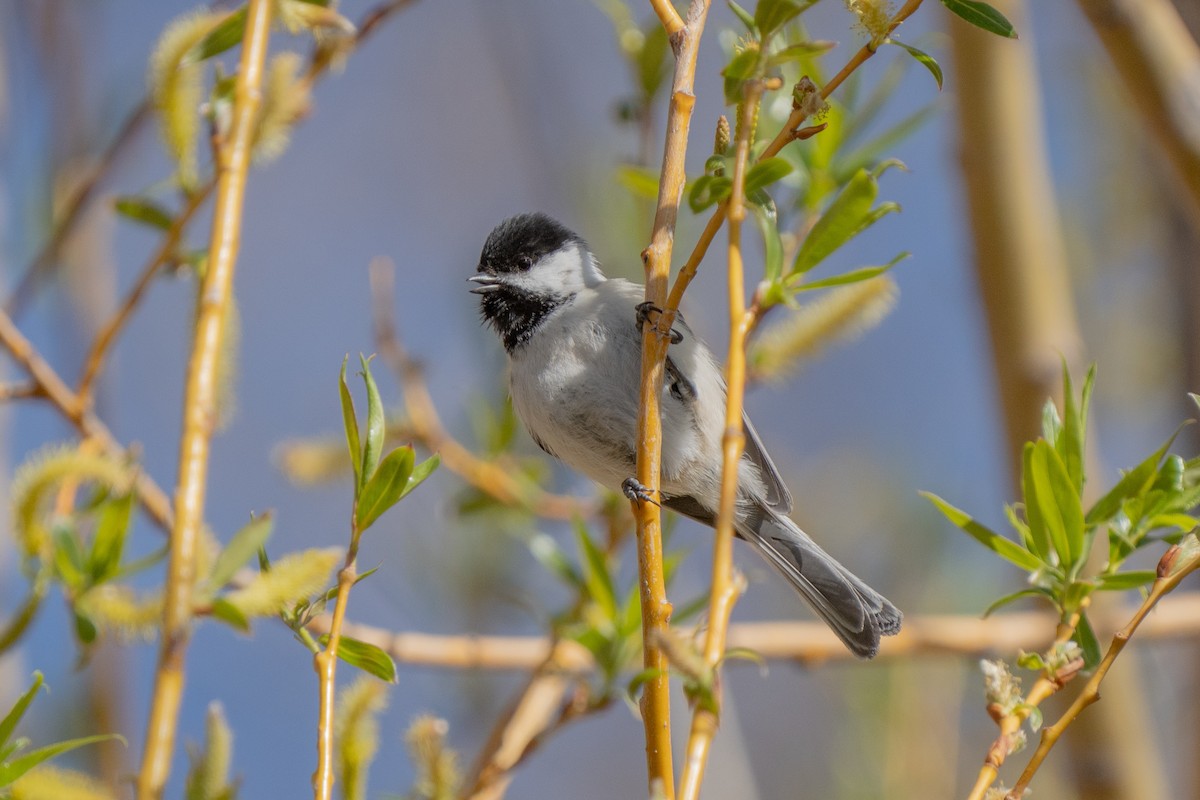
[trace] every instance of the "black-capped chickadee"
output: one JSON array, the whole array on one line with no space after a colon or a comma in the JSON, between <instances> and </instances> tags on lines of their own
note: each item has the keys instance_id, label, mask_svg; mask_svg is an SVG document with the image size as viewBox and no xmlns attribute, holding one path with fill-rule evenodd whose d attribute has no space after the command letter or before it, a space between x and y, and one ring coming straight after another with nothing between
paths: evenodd
<instances>
[{"instance_id":1,"label":"black-capped chickadee","mask_svg":"<svg viewBox=\"0 0 1200 800\"><path fill-rule=\"evenodd\" d=\"M641 361L643 287L621 279L606 279L583 239L546 215L526 214L505 220L491 232L483 248L471 291L481 295L482 316L499 334L511 362L510 389L514 407L535 442L546 452L610 489L636 493L635 466ZM793 501L748 418L744 418L745 453L740 465L735 530L772 564L855 654L868 659L876 654L881 636L897 633L902 616L895 606L828 555L787 517ZM661 406L662 430L661 493L663 506L712 527L719 499L726 392L723 377L714 356L678 316L669 351Z\"/></svg>"}]
</instances>

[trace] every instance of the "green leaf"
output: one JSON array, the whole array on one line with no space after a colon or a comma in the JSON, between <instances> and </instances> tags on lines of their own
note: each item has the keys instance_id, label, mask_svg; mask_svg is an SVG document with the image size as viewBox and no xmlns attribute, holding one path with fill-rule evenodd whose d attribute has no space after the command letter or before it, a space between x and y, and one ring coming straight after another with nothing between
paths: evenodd
<instances>
[{"instance_id":1,"label":"green leaf","mask_svg":"<svg viewBox=\"0 0 1200 800\"><path fill-rule=\"evenodd\" d=\"M727 4L733 12L744 25L750 33L757 33L756 23L753 16L737 3L732 0L727 0Z\"/></svg>"},{"instance_id":2,"label":"green leaf","mask_svg":"<svg viewBox=\"0 0 1200 800\"><path fill-rule=\"evenodd\" d=\"M211 31L207 35L192 51L187 58L193 61L202 61L224 52L241 43L243 38L247 15L247 8L243 6L230 14Z\"/></svg>"},{"instance_id":3,"label":"green leaf","mask_svg":"<svg viewBox=\"0 0 1200 800\"><path fill-rule=\"evenodd\" d=\"M94 583L104 582L118 574L124 546L130 527L136 497L132 491L116 497L111 497L102 504L98 516L96 528L88 558L88 571Z\"/></svg>"},{"instance_id":4,"label":"green leaf","mask_svg":"<svg viewBox=\"0 0 1200 800\"><path fill-rule=\"evenodd\" d=\"M820 40L792 44L782 49L772 52L768 57L768 67L777 67L792 61L803 61L809 59L813 56L828 52L836 47L836 42Z\"/></svg>"},{"instance_id":5,"label":"green leaf","mask_svg":"<svg viewBox=\"0 0 1200 800\"><path fill-rule=\"evenodd\" d=\"M948 503L938 496L928 492L919 493L934 504L947 519L970 535L986 547L1027 572L1034 572L1043 568L1043 562L1034 555L1017 544L1001 536L975 520L968 514Z\"/></svg>"},{"instance_id":6,"label":"green leaf","mask_svg":"<svg viewBox=\"0 0 1200 800\"><path fill-rule=\"evenodd\" d=\"M72 739L60 742L37 749L6 763L0 764L0 787L8 786L30 770L42 763L61 754L80 747L105 741L116 740L127 746L125 739L118 734L101 734Z\"/></svg>"},{"instance_id":7,"label":"green leaf","mask_svg":"<svg viewBox=\"0 0 1200 800\"><path fill-rule=\"evenodd\" d=\"M1057 443L1062 432L1062 422L1059 416L1058 410L1052 398L1048 398L1043 406L1042 417L1042 436L1048 441Z\"/></svg>"},{"instance_id":8,"label":"green leaf","mask_svg":"<svg viewBox=\"0 0 1200 800\"><path fill-rule=\"evenodd\" d=\"M365 531L386 511L398 502L407 487L414 468L415 455L412 446L404 446L395 449L382 459L374 473L362 490L356 509L356 523L359 532Z\"/></svg>"},{"instance_id":9,"label":"green leaf","mask_svg":"<svg viewBox=\"0 0 1200 800\"><path fill-rule=\"evenodd\" d=\"M428 478L440 465L440 454L434 454L434 455L415 466L409 478L398 499L402 499L410 493Z\"/></svg>"},{"instance_id":10,"label":"green leaf","mask_svg":"<svg viewBox=\"0 0 1200 800\"><path fill-rule=\"evenodd\" d=\"M545 533L535 532L526 540L526 546L535 559L549 572L555 575L572 588L582 588L584 584L584 579L562 550L554 539Z\"/></svg>"},{"instance_id":11,"label":"green leaf","mask_svg":"<svg viewBox=\"0 0 1200 800\"><path fill-rule=\"evenodd\" d=\"M214 591L226 586L238 571L250 561L265 545L273 530L273 516L267 513L252 520L235 533L228 543L221 551L216 560L208 579L208 585Z\"/></svg>"},{"instance_id":12,"label":"green leaf","mask_svg":"<svg viewBox=\"0 0 1200 800\"><path fill-rule=\"evenodd\" d=\"M0 747L5 747L36 694L43 684L43 674L36 670L33 674L33 684L17 701L0 723Z\"/></svg>"},{"instance_id":13,"label":"green leaf","mask_svg":"<svg viewBox=\"0 0 1200 800\"><path fill-rule=\"evenodd\" d=\"M661 87L669 73L667 56L670 51L670 45L665 29L656 21L645 35L641 50L637 57L636 63L638 80L643 96L647 101L653 98Z\"/></svg>"},{"instance_id":14,"label":"green leaf","mask_svg":"<svg viewBox=\"0 0 1200 800\"><path fill-rule=\"evenodd\" d=\"M754 20L764 42L774 33L809 7L813 3L796 0L759 0L755 9Z\"/></svg>"},{"instance_id":15,"label":"green leaf","mask_svg":"<svg viewBox=\"0 0 1200 800\"><path fill-rule=\"evenodd\" d=\"M250 634L251 630L249 621L245 614L237 607L223 598L219 597L213 600L211 608L211 614L214 618L227 624L242 633Z\"/></svg>"},{"instance_id":16,"label":"green leaf","mask_svg":"<svg viewBox=\"0 0 1200 800\"><path fill-rule=\"evenodd\" d=\"M397 675L395 663L389 654L376 645L343 635L339 638L338 657L347 663L389 683L396 683ZM320 639L322 645L328 645L328 635L323 635Z\"/></svg>"},{"instance_id":17,"label":"green leaf","mask_svg":"<svg viewBox=\"0 0 1200 800\"><path fill-rule=\"evenodd\" d=\"M907 252L902 252L886 264L880 266L864 267L841 274L814 281L802 283L793 288L797 291L808 291L859 282L871 279L887 272L899 262L912 256Z\"/></svg>"},{"instance_id":18,"label":"green leaf","mask_svg":"<svg viewBox=\"0 0 1200 800\"><path fill-rule=\"evenodd\" d=\"M362 461L361 481L363 486L371 479L378 465L382 453L385 434L385 416L383 404L376 383L370 370L369 358L359 355L362 366L362 376L366 386L368 402L367 413L367 426Z\"/></svg>"},{"instance_id":19,"label":"green leaf","mask_svg":"<svg viewBox=\"0 0 1200 800\"><path fill-rule=\"evenodd\" d=\"M582 557L585 583L590 597L602 610L606 619L615 620L618 612L617 594L605 555L598 547L590 535L585 524L577 520L574 526Z\"/></svg>"},{"instance_id":20,"label":"green leaf","mask_svg":"<svg viewBox=\"0 0 1200 800\"><path fill-rule=\"evenodd\" d=\"M866 169L861 169L846 184L817 221L799 249L792 270L793 274L807 272L835 251L888 213L899 210L899 206L893 203L884 203L872 210L878 191L878 181Z\"/></svg>"},{"instance_id":21,"label":"green leaf","mask_svg":"<svg viewBox=\"0 0 1200 800\"><path fill-rule=\"evenodd\" d=\"M919 49L894 39L888 39L886 43L895 45L901 47L911 55L914 59L928 70L936 81L939 91L943 89L943 73L938 63L933 57Z\"/></svg>"},{"instance_id":22,"label":"green leaf","mask_svg":"<svg viewBox=\"0 0 1200 800\"><path fill-rule=\"evenodd\" d=\"M1084 661L1084 670L1091 670L1098 666L1102 658L1100 645L1095 633L1085 613L1081 612L1078 625L1072 638L1081 648Z\"/></svg>"},{"instance_id":23,"label":"green leaf","mask_svg":"<svg viewBox=\"0 0 1200 800\"><path fill-rule=\"evenodd\" d=\"M722 72L724 79L724 95L726 104L736 104L741 102L743 98L743 86L745 81L753 77L758 69L760 58L760 51L755 47L746 49L734 55Z\"/></svg>"},{"instance_id":24,"label":"green leaf","mask_svg":"<svg viewBox=\"0 0 1200 800\"><path fill-rule=\"evenodd\" d=\"M698 213L711 206L728 198L732 185L732 181L729 177L704 175L696 179L689 192L688 202L692 211Z\"/></svg>"},{"instance_id":25,"label":"green leaf","mask_svg":"<svg viewBox=\"0 0 1200 800\"><path fill-rule=\"evenodd\" d=\"M773 157L759 161L749 168L745 177L745 192L748 194L758 188L764 188L780 180L790 174L794 169L793 165L785 159L780 157Z\"/></svg>"},{"instance_id":26,"label":"green leaf","mask_svg":"<svg viewBox=\"0 0 1200 800\"><path fill-rule=\"evenodd\" d=\"M1076 405L1071 379L1064 358L1062 367L1064 391L1064 411L1061 435L1053 439L1047 438L1054 443L1065 465L1077 494L1081 494L1085 478L1084 466L1085 462L1086 416L1095 376L1095 369L1094 365L1089 369L1082 388L1080 404Z\"/></svg>"},{"instance_id":27,"label":"green leaf","mask_svg":"<svg viewBox=\"0 0 1200 800\"><path fill-rule=\"evenodd\" d=\"M73 530L63 527L59 527L54 531L53 538L54 546L53 557L56 571L62 581L70 587L77 589L83 588L85 579L85 566L83 553L80 548L80 544Z\"/></svg>"},{"instance_id":28,"label":"green leaf","mask_svg":"<svg viewBox=\"0 0 1200 800\"><path fill-rule=\"evenodd\" d=\"M782 242L777 225L777 215L768 210L760 207L754 207L754 217L763 239L765 260L764 267L764 281L772 284L781 278L784 256Z\"/></svg>"},{"instance_id":29,"label":"green leaf","mask_svg":"<svg viewBox=\"0 0 1200 800\"><path fill-rule=\"evenodd\" d=\"M927 122L939 108L935 102L923 107L860 146L849 154L839 158L832 169L835 181L839 184L844 182L858 170L869 167L877 162L883 154L908 137Z\"/></svg>"},{"instance_id":30,"label":"green leaf","mask_svg":"<svg viewBox=\"0 0 1200 800\"><path fill-rule=\"evenodd\" d=\"M114 207L117 213L136 222L165 231L169 230L174 222L173 216L160 205L147 198L139 197L121 197L114 200Z\"/></svg>"},{"instance_id":31,"label":"green leaf","mask_svg":"<svg viewBox=\"0 0 1200 800\"><path fill-rule=\"evenodd\" d=\"M1047 563L1051 563L1052 545L1047 523L1042 513L1042 506L1038 498L1038 488L1035 482L1032 462L1035 445L1031 442L1027 442L1024 447L1022 461L1022 492L1024 500L1025 515L1030 536L1031 551Z\"/></svg>"},{"instance_id":32,"label":"green leaf","mask_svg":"<svg viewBox=\"0 0 1200 800\"><path fill-rule=\"evenodd\" d=\"M1018 38L1015 29L1011 23L1003 14L987 3L976 0L941 0L942 4L949 10L969 23L991 33L1008 38Z\"/></svg>"},{"instance_id":33,"label":"green leaf","mask_svg":"<svg viewBox=\"0 0 1200 800\"><path fill-rule=\"evenodd\" d=\"M355 484L356 494L362 485L362 472L361 463L362 459L360 438L357 418L352 397L346 379L347 354L343 361L339 378L339 387L345 434L355 478Z\"/></svg>"},{"instance_id":34,"label":"green leaf","mask_svg":"<svg viewBox=\"0 0 1200 800\"><path fill-rule=\"evenodd\" d=\"M1138 588L1154 582L1158 576L1155 570L1132 570L1108 575L1102 575L1098 577L1098 589L1105 591L1118 591Z\"/></svg>"},{"instance_id":35,"label":"green leaf","mask_svg":"<svg viewBox=\"0 0 1200 800\"><path fill-rule=\"evenodd\" d=\"M1028 723L1032 732L1037 733L1043 724L1043 713L1039 707L1027 704L1021 704L1017 707L1025 710L1027 714Z\"/></svg>"},{"instance_id":36,"label":"green leaf","mask_svg":"<svg viewBox=\"0 0 1200 800\"><path fill-rule=\"evenodd\" d=\"M1063 566L1077 565L1084 556L1083 549L1084 523L1080 497L1058 453L1050 443L1040 439L1033 447L1030 463L1033 483L1036 489L1035 499L1026 498L1027 509L1031 503L1036 503L1047 531Z\"/></svg>"},{"instance_id":37,"label":"green leaf","mask_svg":"<svg viewBox=\"0 0 1200 800\"><path fill-rule=\"evenodd\" d=\"M1120 511L1122 505L1127 499L1141 496L1151 487L1158 471L1158 465L1178 434L1177 430L1164 444L1142 462L1126 473L1116 485L1090 508L1085 518L1085 523L1090 527L1110 519Z\"/></svg>"},{"instance_id":38,"label":"green leaf","mask_svg":"<svg viewBox=\"0 0 1200 800\"><path fill-rule=\"evenodd\" d=\"M997 610L1018 600L1028 597L1040 597L1048 600L1057 606L1056 600L1052 591L1041 587L1034 587L1021 590L1004 596L991 603L984 611L982 615L984 618L988 617Z\"/></svg>"},{"instance_id":39,"label":"green leaf","mask_svg":"<svg viewBox=\"0 0 1200 800\"><path fill-rule=\"evenodd\" d=\"M77 610L74 615L75 632L79 642L85 645L90 645L96 640L98 633L95 623L87 615Z\"/></svg>"},{"instance_id":40,"label":"green leaf","mask_svg":"<svg viewBox=\"0 0 1200 800\"><path fill-rule=\"evenodd\" d=\"M1035 671L1040 671L1046 669L1046 664L1040 653L1034 652L1022 652L1017 659L1017 665L1024 669Z\"/></svg>"},{"instance_id":41,"label":"green leaf","mask_svg":"<svg viewBox=\"0 0 1200 800\"><path fill-rule=\"evenodd\" d=\"M40 579L35 579L34 586L16 613L11 616L6 627L0 630L0 654L4 653L19 640L35 617L46 594L45 588L47 581Z\"/></svg>"},{"instance_id":42,"label":"green leaf","mask_svg":"<svg viewBox=\"0 0 1200 800\"><path fill-rule=\"evenodd\" d=\"M658 194L659 180L659 172L635 165L623 164L617 169L617 180L623 186L635 197L646 199L656 199Z\"/></svg>"}]
</instances>

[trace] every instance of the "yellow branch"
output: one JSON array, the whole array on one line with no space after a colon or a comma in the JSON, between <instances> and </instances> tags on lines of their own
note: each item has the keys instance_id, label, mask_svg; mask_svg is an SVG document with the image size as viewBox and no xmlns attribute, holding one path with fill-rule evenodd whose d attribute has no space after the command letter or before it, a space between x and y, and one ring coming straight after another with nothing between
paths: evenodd
<instances>
[{"instance_id":1,"label":"yellow branch","mask_svg":"<svg viewBox=\"0 0 1200 800\"><path fill-rule=\"evenodd\" d=\"M689 128L695 101L693 87L699 46L709 6L708 0L691 0L686 25L672 30L671 20L663 14L664 2L654 1L670 37L675 63L657 205L650 244L642 254L646 271L645 300L661 309L666 300L675 225L686 176L685 161ZM643 624L644 665L653 675L644 685L640 706L644 725L650 794L673 800L675 794L671 747L668 662L656 642L669 627L672 608L666 597L663 569L660 508L654 503L634 502L634 512L637 523L639 581ZM661 464L661 422L659 406L670 323L644 326L638 431L637 480L655 496L659 491Z\"/></svg>"},{"instance_id":2,"label":"yellow branch","mask_svg":"<svg viewBox=\"0 0 1200 800\"><path fill-rule=\"evenodd\" d=\"M312 778L315 800L331 800L334 781L334 745L336 674L337 659L350 590L357 579L356 560L360 532L357 527L355 506L351 513L351 540L343 567L338 574L337 592L328 633L328 642L324 649L314 655L313 666L318 676L319 696L318 741L318 763Z\"/></svg>"},{"instance_id":3,"label":"yellow branch","mask_svg":"<svg viewBox=\"0 0 1200 800\"><path fill-rule=\"evenodd\" d=\"M739 470L745 439L742 417L746 377L745 363L746 337L757 311L746 307L745 284L741 246L741 228L745 218L744 191L750 145L763 89L762 82L754 81L747 84L738 125L731 193L728 205L728 289L730 340L725 373L727 393L721 488L714 542L712 584L707 632L703 651L704 661L715 677L724 654L730 616L738 593L734 580L733 545ZM719 723L719 709L700 702L694 709L681 783L680 800L697 800L711 743ZM720 699L719 683L714 676L713 699L715 705Z\"/></svg>"},{"instance_id":4,"label":"yellow branch","mask_svg":"<svg viewBox=\"0 0 1200 800\"><path fill-rule=\"evenodd\" d=\"M270 25L271 0L250 0L229 136L218 152L218 182L210 249L210 261L202 286L185 391L175 518L171 533L162 637L140 775L137 784L139 800L156 800L161 796L169 774L184 683L184 659L190 635L196 547L202 525L210 438L213 424L217 365L232 289L234 271L240 243L241 216L256 113L261 101L260 88Z\"/></svg>"}]
</instances>

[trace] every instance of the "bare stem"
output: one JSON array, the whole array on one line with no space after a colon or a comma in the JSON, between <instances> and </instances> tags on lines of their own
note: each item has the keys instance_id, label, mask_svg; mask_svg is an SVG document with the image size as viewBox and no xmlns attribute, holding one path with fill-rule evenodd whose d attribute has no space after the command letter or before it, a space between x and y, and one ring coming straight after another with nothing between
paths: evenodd
<instances>
[{"instance_id":1,"label":"bare stem","mask_svg":"<svg viewBox=\"0 0 1200 800\"><path fill-rule=\"evenodd\" d=\"M750 145L763 89L761 81L747 83L738 124L731 192L728 208L728 287L730 340L725 372L727 390L721 489L714 540L712 584L708 625L703 652L704 660L714 676L719 676L719 666L724 654L730 615L739 592L734 584L733 545L739 470L745 439L742 417L746 378L745 343L757 306L747 310L741 241L742 224L745 218L744 191ZM697 800L704 774L709 749L719 723L720 688L718 679L714 678L713 704L698 703L694 709L681 783L680 800Z\"/></svg>"},{"instance_id":2,"label":"bare stem","mask_svg":"<svg viewBox=\"0 0 1200 800\"><path fill-rule=\"evenodd\" d=\"M271 0L250 0L235 91L233 118L229 136L219 152L217 193L210 247L210 262L203 281L185 390L175 521L171 532L162 637L140 775L137 783L139 800L156 800L161 796L169 774L184 683L184 659L190 635L196 547L202 525L210 440L213 424L217 366L232 290L233 278L240 241L242 208L255 119L261 100L261 83L270 26Z\"/></svg>"},{"instance_id":3,"label":"bare stem","mask_svg":"<svg viewBox=\"0 0 1200 800\"><path fill-rule=\"evenodd\" d=\"M906 617L904 629L896 636L884 639L873 664L899 660L977 657L996 652L1041 651L1052 645L1053 636L1047 632L1057 619L1051 612L1001 612L982 620L977 615L922 615ZM574 650L571 660L581 673L593 669L595 664L581 645L555 641L544 636L504 636L442 635L413 631L393 631L369 625L345 622L343 633L378 646L402 664L451 669L536 670L556 647ZM752 650L766 660L795 663L811 667L854 662L854 657L823 623L802 621L736 623L730 627L726 641L729 648ZM1165 597L1139 629L1139 641L1189 640L1200 637L1200 592L1184 592ZM1111 612L1094 609L1091 615L1096 628L1117 627ZM315 618L307 629L316 636L327 633L332 620L328 614Z\"/></svg>"},{"instance_id":4,"label":"bare stem","mask_svg":"<svg viewBox=\"0 0 1200 800\"><path fill-rule=\"evenodd\" d=\"M150 117L150 104L148 99L143 99L125 119L116 135L83 180L78 184L44 245L25 270L5 304L5 312L14 317L18 317L32 295L50 273L63 246L70 237L93 197L98 186L111 170L126 147L131 143L142 126Z\"/></svg>"},{"instance_id":5,"label":"bare stem","mask_svg":"<svg viewBox=\"0 0 1200 800\"><path fill-rule=\"evenodd\" d=\"M317 746L318 756L317 767L312 778L315 800L332 800L334 779L334 745L336 674L338 655L350 590L357 579L356 562L360 532L357 528L355 507L351 514L351 538L344 564L338 575L337 592L334 602L326 647L314 655L313 664L318 677L319 699L318 734Z\"/></svg>"},{"instance_id":6,"label":"bare stem","mask_svg":"<svg viewBox=\"0 0 1200 800\"><path fill-rule=\"evenodd\" d=\"M669 627L672 608L666 596L663 568L660 509L656 503L635 502L633 508L637 526L640 599L642 609L644 665L654 675L645 683L640 704L645 731L648 777L651 796L657 793L666 800L675 798L671 745L668 662L658 643ZM691 0L685 26L674 30L663 15L660 2L655 4L670 36L675 62L657 204L650 244L642 254L646 271L645 300L661 309L666 301L675 226L685 179L685 160L690 123L695 102L693 91L697 55L709 6L708 0ZM656 496L660 482L662 434L659 404L671 320L667 318L644 328L638 429L637 480Z\"/></svg>"},{"instance_id":7,"label":"bare stem","mask_svg":"<svg viewBox=\"0 0 1200 800\"><path fill-rule=\"evenodd\" d=\"M96 335L86 359L78 390L80 401L84 407L90 409L94 401L95 382L111 347L129 320L151 284L163 267L175 254L183 234L191 220L216 187L215 181L210 180L189 196L186 204L164 235L162 243L146 264L139 278L115 314L109 318L101 331Z\"/></svg>"}]
</instances>

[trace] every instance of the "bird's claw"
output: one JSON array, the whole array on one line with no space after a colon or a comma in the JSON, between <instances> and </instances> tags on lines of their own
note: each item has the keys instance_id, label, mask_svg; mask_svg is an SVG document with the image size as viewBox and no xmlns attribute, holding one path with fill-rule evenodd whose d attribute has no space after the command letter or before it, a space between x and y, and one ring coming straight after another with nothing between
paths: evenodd
<instances>
[{"instance_id":1,"label":"bird's claw","mask_svg":"<svg viewBox=\"0 0 1200 800\"><path fill-rule=\"evenodd\" d=\"M636 322L640 332L648 321L651 313L658 315L662 314L663 310L652 302L646 301L636 305ZM683 334L671 327L669 334L671 344L679 344L684 339ZM656 330L657 330L657 323L653 323Z\"/></svg>"},{"instance_id":2,"label":"bird's claw","mask_svg":"<svg viewBox=\"0 0 1200 800\"><path fill-rule=\"evenodd\" d=\"M649 488L642 484L635 477L631 477L624 480L621 487L624 495L631 501L649 502L661 508L661 504L651 496Z\"/></svg>"}]
</instances>

